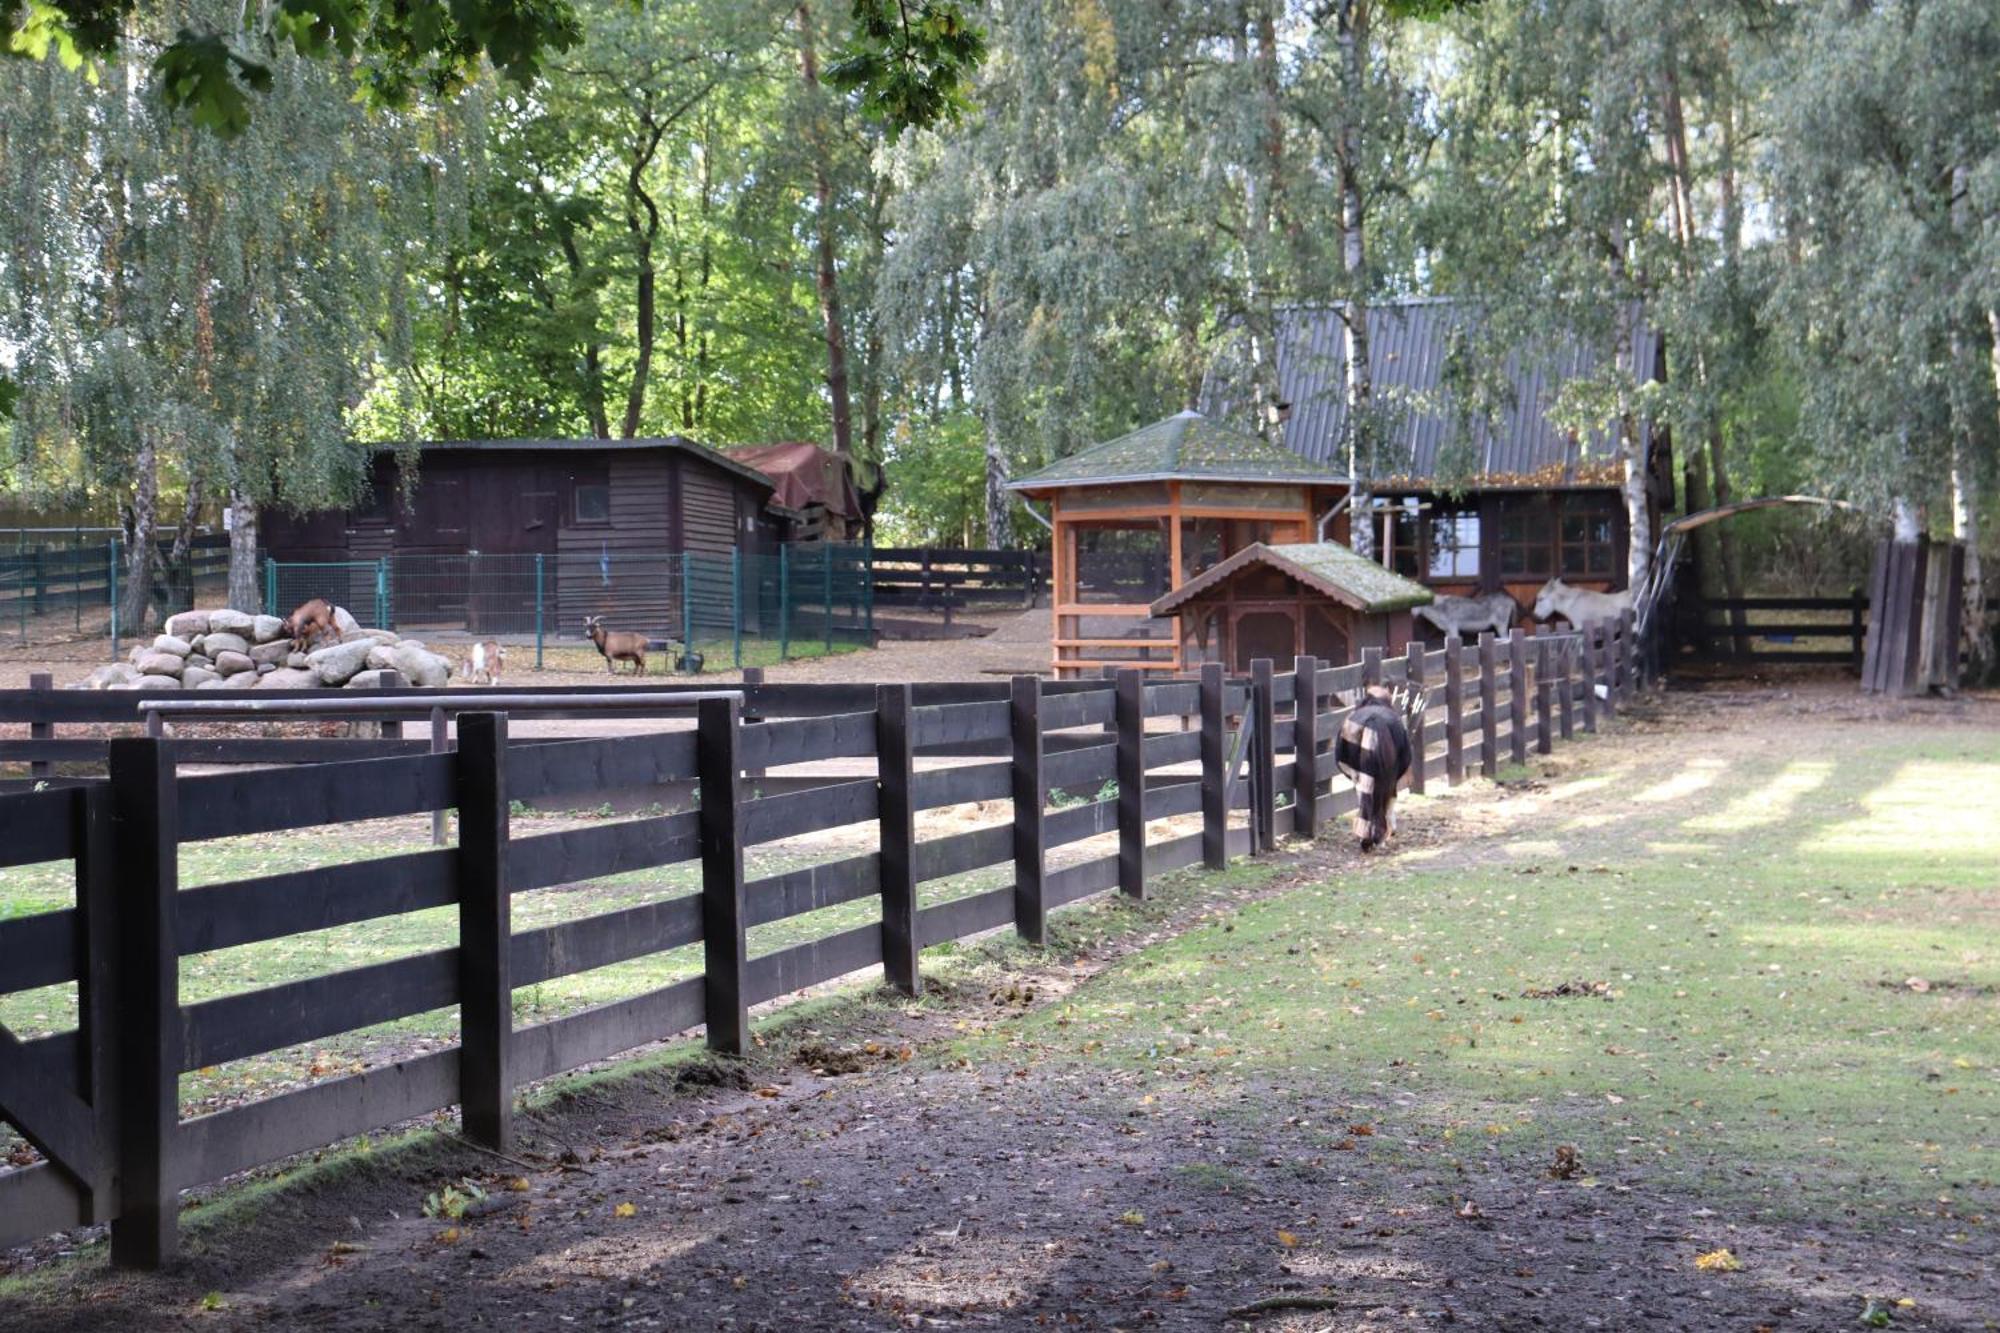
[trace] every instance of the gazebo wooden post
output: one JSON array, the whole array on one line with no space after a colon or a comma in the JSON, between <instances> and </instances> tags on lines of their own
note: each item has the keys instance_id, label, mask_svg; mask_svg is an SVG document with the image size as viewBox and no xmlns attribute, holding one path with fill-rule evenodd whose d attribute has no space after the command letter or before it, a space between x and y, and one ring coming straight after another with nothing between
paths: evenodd
<instances>
[{"instance_id":1,"label":"gazebo wooden post","mask_svg":"<svg viewBox=\"0 0 2000 1333\"><path fill-rule=\"evenodd\" d=\"M1169 560L1167 592L1177 591L1183 582L1182 543L1181 482L1173 481L1168 483ZM1184 669L1184 640L1179 619L1175 616L1172 634L1172 671L1177 674Z\"/></svg>"}]
</instances>

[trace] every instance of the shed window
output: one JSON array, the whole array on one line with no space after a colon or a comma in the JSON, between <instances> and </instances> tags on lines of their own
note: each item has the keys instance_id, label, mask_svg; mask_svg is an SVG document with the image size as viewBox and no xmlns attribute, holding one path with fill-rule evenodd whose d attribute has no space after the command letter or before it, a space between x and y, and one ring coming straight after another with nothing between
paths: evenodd
<instances>
[{"instance_id":1,"label":"shed window","mask_svg":"<svg viewBox=\"0 0 2000 1333\"><path fill-rule=\"evenodd\" d=\"M1560 555L1562 576L1569 577L1608 578L1614 576L1617 551L1617 508L1611 497L1577 495L1566 498L1560 526Z\"/></svg>"},{"instance_id":2,"label":"shed window","mask_svg":"<svg viewBox=\"0 0 2000 1333\"><path fill-rule=\"evenodd\" d=\"M1416 497L1406 497L1398 501L1391 501L1379 516L1378 535L1381 562L1397 573L1412 578L1420 578L1424 560L1421 547L1423 509Z\"/></svg>"},{"instance_id":3,"label":"shed window","mask_svg":"<svg viewBox=\"0 0 2000 1333\"><path fill-rule=\"evenodd\" d=\"M1449 510L1430 514L1428 529L1428 577L1432 579L1478 578L1480 571L1480 518L1475 510Z\"/></svg>"},{"instance_id":4,"label":"shed window","mask_svg":"<svg viewBox=\"0 0 2000 1333\"><path fill-rule=\"evenodd\" d=\"M580 469L572 474L572 506L573 522L578 525L604 525L610 522L608 469L601 466L593 469Z\"/></svg>"},{"instance_id":5,"label":"shed window","mask_svg":"<svg viewBox=\"0 0 2000 1333\"><path fill-rule=\"evenodd\" d=\"M1547 578L1555 573L1555 528L1552 507L1545 497L1508 497L1501 502L1498 551L1501 577L1506 578Z\"/></svg>"}]
</instances>

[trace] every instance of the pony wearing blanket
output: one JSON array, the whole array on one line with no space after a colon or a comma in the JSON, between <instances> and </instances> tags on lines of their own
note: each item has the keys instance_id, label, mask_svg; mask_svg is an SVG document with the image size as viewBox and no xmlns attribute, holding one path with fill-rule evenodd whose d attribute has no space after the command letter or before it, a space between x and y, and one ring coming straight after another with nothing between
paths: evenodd
<instances>
[{"instance_id":1,"label":"pony wearing blanket","mask_svg":"<svg viewBox=\"0 0 2000 1333\"><path fill-rule=\"evenodd\" d=\"M1401 698L1382 685L1372 685L1342 725L1335 747L1335 762L1353 781L1359 798L1354 827L1364 853L1387 841L1394 831L1393 805L1400 784L1410 771L1414 759L1409 727L1410 718L1421 718L1427 699L1422 691Z\"/></svg>"}]
</instances>

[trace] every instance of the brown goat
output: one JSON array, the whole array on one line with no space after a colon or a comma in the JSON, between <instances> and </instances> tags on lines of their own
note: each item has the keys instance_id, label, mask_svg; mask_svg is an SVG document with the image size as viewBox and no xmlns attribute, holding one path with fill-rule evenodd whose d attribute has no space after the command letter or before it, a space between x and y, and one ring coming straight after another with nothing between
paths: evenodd
<instances>
[{"instance_id":1,"label":"brown goat","mask_svg":"<svg viewBox=\"0 0 2000 1333\"><path fill-rule=\"evenodd\" d=\"M506 658L505 646L494 640L486 640L472 645L460 668L460 677L474 684L499 685Z\"/></svg>"},{"instance_id":2,"label":"brown goat","mask_svg":"<svg viewBox=\"0 0 2000 1333\"><path fill-rule=\"evenodd\" d=\"M305 651L307 645L322 634L335 630L334 608L324 599L314 598L301 605L282 623L281 632L291 639L294 652Z\"/></svg>"},{"instance_id":3,"label":"brown goat","mask_svg":"<svg viewBox=\"0 0 2000 1333\"><path fill-rule=\"evenodd\" d=\"M589 616L584 621L586 634L605 658L608 672L613 672L617 661L629 661L634 665L634 674L646 674L646 654L648 643L645 635L637 633L606 631L599 616Z\"/></svg>"}]
</instances>

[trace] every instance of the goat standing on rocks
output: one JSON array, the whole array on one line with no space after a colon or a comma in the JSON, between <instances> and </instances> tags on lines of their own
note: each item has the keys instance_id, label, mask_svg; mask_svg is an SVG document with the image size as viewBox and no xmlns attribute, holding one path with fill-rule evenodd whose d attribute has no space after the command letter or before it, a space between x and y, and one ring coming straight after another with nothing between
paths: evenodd
<instances>
[{"instance_id":1,"label":"goat standing on rocks","mask_svg":"<svg viewBox=\"0 0 2000 1333\"><path fill-rule=\"evenodd\" d=\"M620 661L633 662L635 674L644 675L646 670L647 637L639 633L605 630L600 616L585 617L584 627L587 635L606 660L607 672L615 672L615 664Z\"/></svg>"}]
</instances>

